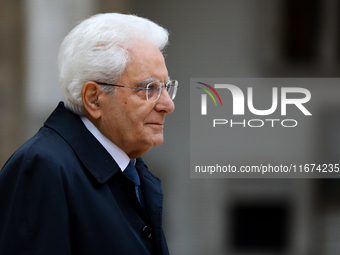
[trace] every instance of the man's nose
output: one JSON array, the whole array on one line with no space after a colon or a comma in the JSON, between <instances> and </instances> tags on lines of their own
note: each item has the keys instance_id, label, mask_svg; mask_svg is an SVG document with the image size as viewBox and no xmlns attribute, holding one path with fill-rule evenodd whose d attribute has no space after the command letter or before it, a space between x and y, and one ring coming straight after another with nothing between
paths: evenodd
<instances>
[{"instance_id":1,"label":"man's nose","mask_svg":"<svg viewBox=\"0 0 340 255\"><path fill-rule=\"evenodd\" d=\"M156 105L155 108L156 111L165 111L166 113L170 113L174 111L175 107L173 100L171 99L169 94L168 93L165 88L163 88L159 99L158 100Z\"/></svg>"}]
</instances>

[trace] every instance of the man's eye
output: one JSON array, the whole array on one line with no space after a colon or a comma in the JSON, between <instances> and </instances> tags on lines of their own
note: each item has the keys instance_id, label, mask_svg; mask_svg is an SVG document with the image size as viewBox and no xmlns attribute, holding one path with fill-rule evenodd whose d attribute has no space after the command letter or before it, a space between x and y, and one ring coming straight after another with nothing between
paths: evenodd
<instances>
[{"instance_id":1,"label":"man's eye","mask_svg":"<svg viewBox=\"0 0 340 255\"><path fill-rule=\"evenodd\" d=\"M153 84L149 84L148 87L148 88L150 91L155 89L157 85Z\"/></svg>"}]
</instances>

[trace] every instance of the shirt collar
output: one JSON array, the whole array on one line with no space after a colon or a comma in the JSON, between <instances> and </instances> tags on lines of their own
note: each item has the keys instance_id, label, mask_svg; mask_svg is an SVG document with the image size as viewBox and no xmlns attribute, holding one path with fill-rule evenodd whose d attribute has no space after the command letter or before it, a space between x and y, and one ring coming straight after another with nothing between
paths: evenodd
<instances>
[{"instance_id":1,"label":"shirt collar","mask_svg":"<svg viewBox=\"0 0 340 255\"><path fill-rule=\"evenodd\" d=\"M130 159L126 153L101 133L97 128L89 119L84 116L80 116L81 119L85 126L100 143L108 152L116 162L120 168L122 172L123 172L129 163ZM135 163L135 158L134 161Z\"/></svg>"}]
</instances>

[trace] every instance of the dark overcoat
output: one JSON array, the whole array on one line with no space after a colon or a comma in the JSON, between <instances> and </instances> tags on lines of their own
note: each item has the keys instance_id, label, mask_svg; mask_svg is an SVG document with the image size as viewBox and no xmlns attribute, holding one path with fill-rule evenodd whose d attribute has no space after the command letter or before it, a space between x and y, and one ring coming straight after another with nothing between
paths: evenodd
<instances>
[{"instance_id":1,"label":"dark overcoat","mask_svg":"<svg viewBox=\"0 0 340 255\"><path fill-rule=\"evenodd\" d=\"M66 255L71 254L91 255L98 254L102 255L147 254L169 254L162 227L163 194L161 187L160 179L154 176L147 168L141 158L137 159L136 166L140 176L146 211L141 208L134 193L134 184L123 175L118 165L104 148L86 128L78 115L72 114L61 102L36 135L17 150L7 162L0 173L0 254Z\"/></svg>"}]
</instances>

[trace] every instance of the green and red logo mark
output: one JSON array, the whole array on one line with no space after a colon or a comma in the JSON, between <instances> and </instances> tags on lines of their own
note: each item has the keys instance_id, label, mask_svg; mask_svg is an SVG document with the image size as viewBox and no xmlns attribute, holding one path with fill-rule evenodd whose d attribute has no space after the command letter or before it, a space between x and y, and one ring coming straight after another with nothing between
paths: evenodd
<instances>
[{"instance_id":1,"label":"green and red logo mark","mask_svg":"<svg viewBox=\"0 0 340 255\"><path fill-rule=\"evenodd\" d=\"M206 94L202 94L201 98L202 102L201 113L202 115L206 115L207 113L207 96ZM217 97L218 98L221 105L222 107L222 102L220 97L216 90L211 86L207 84L201 82L197 82L197 83L202 85L210 89ZM217 105L217 103L212 93L208 90L204 88L198 87L197 88L202 90L206 92L213 100L215 104L216 107Z\"/></svg>"}]
</instances>

